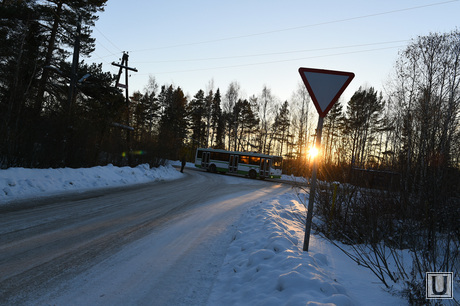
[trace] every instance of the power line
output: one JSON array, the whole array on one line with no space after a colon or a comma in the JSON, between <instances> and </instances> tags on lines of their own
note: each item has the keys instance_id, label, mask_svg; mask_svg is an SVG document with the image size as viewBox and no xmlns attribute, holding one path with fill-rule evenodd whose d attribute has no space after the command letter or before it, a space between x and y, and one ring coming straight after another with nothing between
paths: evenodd
<instances>
[{"instance_id":1,"label":"power line","mask_svg":"<svg viewBox=\"0 0 460 306\"><path fill-rule=\"evenodd\" d=\"M296 61L317 58L328 57L352 54L370 52L405 47L405 45L400 45L398 46L394 46L382 48L369 49L365 50L354 51L338 53L322 55L313 56L291 59L287 59L271 61L254 63L243 64L223 66L216 67L202 68L186 70L171 71L159 72L155 73L155 75L164 74L183 73L192 72L213 70L220 69L224 69L245 67L252 66L272 64L279 63ZM141 73L136 75L142 75ZM149 75L148 73L143 75Z\"/></svg>"},{"instance_id":2,"label":"power line","mask_svg":"<svg viewBox=\"0 0 460 306\"><path fill-rule=\"evenodd\" d=\"M95 26L94 27L101 36L103 37L118 51L114 52L107 47L99 40L97 41L97 45L101 47L107 51L108 53L108 55L101 56L99 55L95 52L93 52L97 57L92 59L93 61L102 60L107 64L109 65L111 64L104 59L104 58L118 56L120 52L121 53L124 52L113 43L108 37L104 35L104 33Z\"/></svg>"},{"instance_id":3,"label":"power line","mask_svg":"<svg viewBox=\"0 0 460 306\"><path fill-rule=\"evenodd\" d=\"M321 51L341 49L361 47L368 46L389 44L407 42L410 40L399 40L395 41L381 42L362 44L343 46L331 47L312 49L300 50L288 51L265 53L256 54L240 55L220 57L199 58L191 59L178 59L166 60L134 62L137 64L161 63L180 62L191 62L202 61L221 60L241 58L256 57L278 55L289 54L300 53Z\"/></svg>"},{"instance_id":4,"label":"power line","mask_svg":"<svg viewBox=\"0 0 460 306\"><path fill-rule=\"evenodd\" d=\"M111 62L109 62L103 58L107 57L109 56L101 56L95 51L94 51L91 53L95 55L94 59L92 56L90 57L92 62L95 62L99 60L102 60L104 64L108 65L109 67L111 64ZM112 57L113 57L113 55L109 55Z\"/></svg>"},{"instance_id":5,"label":"power line","mask_svg":"<svg viewBox=\"0 0 460 306\"><path fill-rule=\"evenodd\" d=\"M104 35L104 33L95 26L93 27L110 43L114 48L118 50L118 52L122 52L122 50L117 46L108 38Z\"/></svg>"},{"instance_id":6,"label":"power line","mask_svg":"<svg viewBox=\"0 0 460 306\"><path fill-rule=\"evenodd\" d=\"M275 30L262 32L243 35L229 37L209 40L205 41L188 43L179 44L167 46L152 48L136 50L130 52L143 52L164 49L206 44L223 41L259 36L288 31L296 30L330 24L339 23L356 20L379 16L397 13L407 11L442 5L454 2L458 2L460 0L450 0L448 1L440 2L423 5L400 9L393 10L377 13L347 18L337 20L329 21L306 25Z\"/></svg>"},{"instance_id":7,"label":"power line","mask_svg":"<svg viewBox=\"0 0 460 306\"><path fill-rule=\"evenodd\" d=\"M111 54L107 55L101 56L96 53L98 52L93 51L93 52L97 57L92 60L100 60L98 59L105 61L104 58L116 56L115 55L120 53L116 52L118 53L113 53L113 51L109 50L109 49L99 42L98 45L99 46L100 46L106 50L106 51L110 53Z\"/></svg>"}]
</instances>

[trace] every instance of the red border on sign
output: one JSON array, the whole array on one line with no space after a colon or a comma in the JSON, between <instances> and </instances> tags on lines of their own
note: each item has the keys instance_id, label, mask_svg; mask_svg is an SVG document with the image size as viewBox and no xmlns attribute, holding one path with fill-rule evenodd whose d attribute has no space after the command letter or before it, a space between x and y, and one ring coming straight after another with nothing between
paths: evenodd
<instances>
[{"instance_id":1,"label":"red border on sign","mask_svg":"<svg viewBox=\"0 0 460 306\"><path fill-rule=\"evenodd\" d=\"M320 69L308 68L304 68L299 68L299 72L304 83L312 99L315 106L320 117L325 117L330 110L333 106L338 100L341 95L345 90L352 80L356 74L349 72L337 71ZM345 82L324 111L322 111L311 87L306 77L305 76L304 72L308 72L325 74L338 75L348 76L347 82Z\"/></svg>"}]
</instances>

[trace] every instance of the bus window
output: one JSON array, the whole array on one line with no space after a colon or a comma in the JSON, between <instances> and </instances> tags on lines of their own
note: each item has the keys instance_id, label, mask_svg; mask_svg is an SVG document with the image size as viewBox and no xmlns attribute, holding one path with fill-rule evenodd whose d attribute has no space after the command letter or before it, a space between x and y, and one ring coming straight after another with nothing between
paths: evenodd
<instances>
[{"instance_id":1,"label":"bus window","mask_svg":"<svg viewBox=\"0 0 460 306\"><path fill-rule=\"evenodd\" d=\"M228 153L216 152L211 152L211 159L216 160L223 161L227 161L229 159L229 155Z\"/></svg>"},{"instance_id":2,"label":"bus window","mask_svg":"<svg viewBox=\"0 0 460 306\"><path fill-rule=\"evenodd\" d=\"M240 158L240 163L247 164L249 164L249 157L247 156L241 155Z\"/></svg>"},{"instance_id":3,"label":"bus window","mask_svg":"<svg viewBox=\"0 0 460 306\"><path fill-rule=\"evenodd\" d=\"M250 162L248 162L252 165L260 165L260 157L252 156L250 158Z\"/></svg>"}]
</instances>

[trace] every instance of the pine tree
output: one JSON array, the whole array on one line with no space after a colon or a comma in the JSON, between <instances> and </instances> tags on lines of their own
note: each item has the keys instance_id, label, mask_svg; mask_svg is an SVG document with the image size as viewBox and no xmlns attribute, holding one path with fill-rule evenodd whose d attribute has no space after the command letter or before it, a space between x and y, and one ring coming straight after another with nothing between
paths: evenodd
<instances>
[{"instance_id":1,"label":"pine tree","mask_svg":"<svg viewBox=\"0 0 460 306\"><path fill-rule=\"evenodd\" d=\"M0 122L0 159L6 159L5 165L40 166L56 166L66 162L65 156L59 157L57 152L65 151L59 146L71 140L70 134L61 133L68 128L72 129L76 126L74 122L65 122L62 112L68 100L68 81L70 66L68 62L69 52L76 39L75 30L81 16L82 24L80 35L80 53L87 56L94 50L94 40L90 36L92 27L97 18L96 14L103 10L106 0L81 0L65 1L61 0L49 1L24 0L22 1L3 1L0 5L0 48L2 56L0 68ZM86 69L81 65L81 70ZM80 92L80 97L85 98Z\"/></svg>"},{"instance_id":2,"label":"pine tree","mask_svg":"<svg viewBox=\"0 0 460 306\"><path fill-rule=\"evenodd\" d=\"M188 105L188 112L190 120L190 128L192 132L192 148L194 149L205 146L206 138L206 119L207 115L206 108L206 103L204 95L204 91L200 89Z\"/></svg>"},{"instance_id":3,"label":"pine tree","mask_svg":"<svg viewBox=\"0 0 460 306\"><path fill-rule=\"evenodd\" d=\"M220 91L218 88L214 95L212 103L212 113L211 118L213 134L215 133L215 147L222 149L225 147L224 142L225 120L223 116L222 111L220 104L221 104L221 98ZM213 143L214 137L211 138L211 144Z\"/></svg>"},{"instance_id":4,"label":"pine tree","mask_svg":"<svg viewBox=\"0 0 460 306\"><path fill-rule=\"evenodd\" d=\"M252 110L250 103L246 100L239 100L235 106L234 111L237 117L238 134L237 135L238 142L237 151L251 151L255 146L252 139L254 135L256 126L258 125L258 120Z\"/></svg>"},{"instance_id":5,"label":"pine tree","mask_svg":"<svg viewBox=\"0 0 460 306\"><path fill-rule=\"evenodd\" d=\"M290 122L289 113L289 104L286 100L280 109L277 113L274 122L273 127L275 131L273 136L279 143L278 155L283 156L283 149L288 137L289 133Z\"/></svg>"},{"instance_id":6,"label":"pine tree","mask_svg":"<svg viewBox=\"0 0 460 306\"><path fill-rule=\"evenodd\" d=\"M89 55L94 49L94 39L89 35L93 32L90 27L94 25L97 18L97 13L103 10L107 0L72 0L68 1L60 0L49 0L40 2L38 9L42 12L44 25L43 29L48 39L45 49L46 53L39 82L34 109L36 114L40 114L42 110L44 99L44 93L50 89L48 83L51 71L48 67L59 67L59 63L69 56L68 47L72 48L75 40L75 29L81 18L82 28L80 36L80 53L83 55Z\"/></svg>"},{"instance_id":7,"label":"pine tree","mask_svg":"<svg viewBox=\"0 0 460 306\"><path fill-rule=\"evenodd\" d=\"M0 52L1 56L0 63L0 102L0 165L13 166L19 166L26 159L30 158L30 150L23 148L25 137L28 133L27 124L30 119L27 110L34 93L33 89L36 84L37 76L37 64L40 66L41 50L45 37L41 31L41 26L39 22L40 16L35 1L14 1L0 4Z\"/></svg>"},{"instance_id":8,"label":"pine tree","mask_svg":"<svg viewBox=\"0 0 460 306\"><path fill-rule=\"evenodd\" d=\"M335 149L334 146L338 143L337 139L340 135L340 131L343 127L343 122L344 118L343 113L343 107L339 100L333 106L326 117L325 116L322 134L323 142L322 148L323 148L324 159L326 163L333 163L333 154Z\"/></svg>"},{"instance_id":9,"label":"pine tree","mask_svg":"<svg viewBox=\"0 0 460 306\"><path fill-rule=\"evenodd\" d=\"M348 104L346 112L344 134L348 137L351 144L351 156L352 164L362 167L364 167L368 161L370 150L374 144L375 134L381 126L384 103L382 97L377 95L377 92L371 87L367 89L360 88L354 94Z\"/></svg>"},{"instance_id":10,"label":"pine tree","mask_svg":"<svg viewBox=\"0 0 460 306\"><path fill-rule=\"evenodd\" d=\"M167 87L163 85L159 97L160 104L163 109L160 120L159 131L159 151L162 158L178 159L185 139L187 135L187 113L186 111L187 99L179 86L176 90L171 86Z\"/></svg>"}]
</instances>

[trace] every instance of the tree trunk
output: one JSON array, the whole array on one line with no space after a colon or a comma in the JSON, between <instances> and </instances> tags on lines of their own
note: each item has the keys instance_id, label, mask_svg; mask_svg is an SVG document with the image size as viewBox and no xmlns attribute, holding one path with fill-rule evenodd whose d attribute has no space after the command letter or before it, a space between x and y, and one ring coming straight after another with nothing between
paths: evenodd
<instances>
[{"instance_id":1,"label":"tree trunk","mask_svg":"<svg viewBox=\"0 0 460 306\"><path fill-rule=\"evenodd\" d=\"M41 78L38 86L38 90L34 108L35 115L39 116L42 109L44 94L46 85L49 75L49 69L45 68L51 64L52 57L54 49L57 32L59 26L61 14L62 10L63 0L60 0L57 4L54 22L50 36L44 65Z\"/></svg>"}]
</instances>

